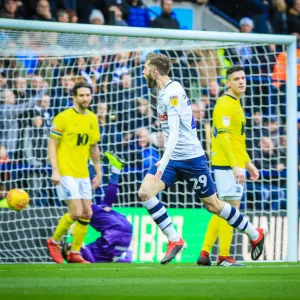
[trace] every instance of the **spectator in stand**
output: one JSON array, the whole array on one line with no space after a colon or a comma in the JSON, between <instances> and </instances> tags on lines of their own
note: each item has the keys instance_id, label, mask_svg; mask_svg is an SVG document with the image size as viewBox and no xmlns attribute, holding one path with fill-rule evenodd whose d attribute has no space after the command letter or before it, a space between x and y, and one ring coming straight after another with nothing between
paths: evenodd
<instances>
[{"instance_id":1,"label":"spectator in stand","mask_svg":"<svg viewBox=\"0 0 300 300\"><path fill-rule=\"evenodd\" d=\"M278 148L279 158L281 162L278 168L280 171L285 169L286 160L287 152L287 137L286 135L282 135L281 137L280 135L280 144Z\"/></svg>"},{"instance_id":2,"label":"spectator in stand","mask_svg":"<svg viewBox=\"0 0 300 300\"><path fill-rule=\"evenodd\" d=\"M5 147L5 146L0 144L0 165L3 164L7 164L10 160L9 155L8 157L7 151Z\"/></svg>"},{"instance_id":3,"label":"spectator in stand","mask_svg":"<svg viewBox=\"0 0 300 300\"><path fill-rule=\"evenodd\" d=\"M154 117L154 113L152 108L147 99L142 98L138 98L136 99L137 111L136 118L132 119L131 122L130 126L131 130L143 127L147 127L147 128L151 127L151 129L155 131L156 130L155 121L156 123L156 118Z\"/></svg>"},{"instance_id":4,"label":"spectator in stand","mask_svg":"<svg viewBox=\"0 0 300 300\"><path fill-rule=\"evenodd\" d=\"M269 137L262 137L259 142L259 148L255 150L254 157L253 161L254 161L259 170L265 170L270 171L274 170L281 171L283 170L283 164L285 169L285 160L280 158L279 153L274 144L272 139Z\"/></svg>"},{"instance_id":5,"label":"spectator in stand","mask_svg":"<svg viewBox=\"0 0 300 300\"><path fill-rule=\"evenodd\" d=\"M288 27L289 33L291 33L297 35L299 38L300 34L300 0L293 0L292 3L292 5L288 12L287 19L288 17Z\"/></svg>"},{"instance_id":6,"label":"spectator in stand","mask_svg":"<svg viewBox=\"0 0 300 300\"><path fill-rule=\"evenodd\" d=\"M98 119L99 129L101 137L101 143L99 144L102 155L108 151L114 151L114 153L120 155L122 151L122 134L117 130L116 115L112 112L111 112L107 103L103 103L99 102L96 107L96 112ZM104 184L108 183L108 176L110 171L105 164L102 167L103 174L102 183ZM100 186L99 188L95 190L95 194L94 201L99 204L103 195L103 190ZM95 173L94 169L91 164L89 166L90 172L90 176Z\"/></svg>"},{"instance_id":7,"label":"spectator in stand","mask_svg":"<svg viewBox=\"0 0 300 300\"><path fill-rule=\"evenodd\" d=\"M35 73L37 73L43 77L49 86L50 89L53 88L57 87L59 83L59 79L62 67L62 59L57 57L41 57L39 60L38 71ZM66 40L64 40L65 44Z\"/></svg>"},{"instance_id":8,"label":"spectator in stand","mask_svg":"<svg viewBox=\"0 0 300 300\"><path fill-rule=\"evenodd\" d=\"M67 10L62 9L58 9L60 10L57 10L56 15L57 22L68 23L70 22L70 18L68 13Z\"/></svg>"},{"instance_id":9,"label":"spectator in stand","mask_svg":"<svg viewBox=\"0 0 300 300\"><path fill-rule=\"evenodd\" d=\"M287 34L288 32L287 13L287 5L285 1L286 0L272 0L272 1L271 22L273 30L274 33L279 34Z\"/></svg>"},{"instance_id":10,"label":"spectator in stand","mask_svg":"<svg viewBox=\"0 0 300 300\"><path fill-rule=\"evenodd\" d=\"M272 141L275 148L278 149L280 144L280 136L284 135L284 132L282 126L279 125L279 121L277 116L269 116L265 118L264 125L266 128L266 136L270 138L271 138Z\"/></svg>"},{"instance_id":11,"label":"spectator in stand","mask_svg":"<svg viewBox=\"0 0 300 300\"><path fill-rule=\"evenodd\" d=\"M286 198L284 189L286 184L286 157L280 156L278 151L275 147L273 142L271 138L267 137L262 137L259 143L259 149L255 150L254 155L253 161L260 171L262 180L260 184L257 184L255 189L262 191L261 195L258 199L262 198L263 202L263 206L266 210L271 205L273 209L277 209L286 205Z\"/></svg>"},{"instance_id":12,"label":"spectator in stand","mask_svg":"<svg viewBox=\"0 0 300 300\"><path fill-rule=\"evenodd\" d=\"M235 48L226 49L229 55L228 59L235 65L241 65L245 68L247 73L254 75L260 75L264 74L269 75L272 71L272 64L275 60L274 55L275 45L269 45L268 47L262 46L254 46L250 45L241 45ZM240 32L243 33L250 34L253 32L254 24L253 20L247 17L240 19Z\"/></svg>"},{"instance_id":13,"label":"spectator in stand","mask_svg":"<svg viewBox=\"0 0 300 300\"><path fill-rule=\"evenodd\" d=\"M121 10L123 18L126 20L128 18L129 10L130 8L128 2L127 4L127 0L105 0L106 7L105 7L102 9L100 8L103 12L106 17L106 14L110 22L109 25L114 25L113 19L114 19L113 15L110 14L108 10L109 10L109 7L114 6L118 7ZM102 2L100 1L99 1L100 3ZM98 6L99 8L99 3Z\"/></svg>"},{"instance_id":14,"label":"spectator in stand","mask_svg":"<svg viewBox=\"0 0 300 300\"><path fill-rule=\"evenodd\" d=\"M32 20L43 21L56 21L55 18L56 17L53 17L50 9L50 5L48 1L46 0L40 0L37 2L36 9L36 13L32 18Z\"/></svg>"},{"instance_id":15,"label":"spectator in stand","mask_svg":"<svg viewBox=\"0 0 300 300\"><path fill-rule=\"evenodd\" d=\"M243 33L252 33L252 32L254 28L254 23L252 19L247 17L245 17L241 19L239 23L240 28L240 32Z\"/></svg>"},{"instance_id":16,"label":"spectator in stand","mask_svg":"<svg viewBox=\"0 0 300 300\"><path fill-rule=\"evenodd\" d=\"M231 52L236 51L236 55L235 59L239 61L243 66L248 66L251 62L253 58L253 54L255 54L253 47L249 44L250 45L241 45L234 49L231 49ZM241 19L239 23L240 27L240 32L249 34L252 33L254 27L254 23L252 19L246 17Z\"/></svg>"},{"instance_id":17,"label":"spectator in stand","mask_svg":"<svg viewBox=\"0 0 300 300\"><path fill-rule=\"evenodd\" d=\"M100 145L101 149L101 153L104 153L106 151L112 151L115 153L120 153L121 149L122 139L122 135L117 129L117 123L116 115L108 111L109 109L108 104L106 103L99 103L97 107L97 113L101 138L101 143Z\"/></svg>"},{"instance_id":18,"label":"spectator in stand","mask_svg":"<svg viewBox=\"0 0 300 300\"><path fill-rule=\"evenodd\" d=\"M29 88L30 96L31 97L35 97L39 99L45 94L48 92L48 84L41 75L33 75L31 79L29 80L30 84Z\"/></svg>"},{"instance_id":19,"label":"spectator in stand","mask_svg":"<svg viewBox=\"0 0 300 300\"><path fill-rule=\"evenodd\" d=\"M150 143L154 145L158 150L159 154L159 157L162 157L164 150L164 136L162 131L158 131L150 134Z\"/></svg>"},{"instance_id":20,"label":"spectator in stand","mask_svg":"<svg viewBox=\"0 0 300 300\"><path fill-rule=\"evenodd\" d=\"M210 153L211 147L210 148L211 134L211 127L209 123L205 119L205 115L206 107L204 102L200 100L200 102L193 104L192 105L192 111L196 126L198 139L201 141L203 149L205 152L208 158L210 157Z\"/></svg>"},{"instance_id":21,"label":"spectator in stand","mask_svg":"<svg viewBox=\"0 0 300 300\"><path fill-rule=\"evenodd\" d=\"M216 80L212 80L209 82L208 91L208 95L203 98L204 101L206 105L206 112L205 117L210 123L212 125L213 110L218 98L219 98L221 93L221 89L220 86Z\"/></svg>"},{"instance_id":22,"label":"spectator in stand","mask_svg":"<svg viewBox=\"0 0 300 300\"><path fill-rule=\"evenodd\" d=\"M120 77L124 74L128 74L130 69L129 62L130 52L124 52L117 55L115 61L114 70L112 71L113 73L113 82L115 83L119 83L120 79Z\"/></svg>"},{"instance_id":23,"label":"spectator in stand","mask_svg":"<svg viewBox=\"0 0 300 300\"><path fill-rule=\"evenodd\" d=\"M89 21L91 24L98 25L104 25L105 23L104 17L103 13L99 10L95 9L93 9L89 17Z\"/></svg>"},{"instance_id":24,"label":"spectator in stand","mask_svg":"<svg viewBox=\"0 0 300 300\"><path fill-rule=\"evenodd\" d=\"M26 160L30 167L34 169L30 169L29 184L31 193L30 196L33 201L34 199L34 204L38 206L49 206L48 201L49 197L48 190L43 188L46 186L50 186L50 180L47 173L44 169L48 161L48 156L47 151L48 145L49 129L44 126L44 121L41 115L37 114L32 118L29 126L25 129L24 138L24 156Z\"/></svg>"},{"instance_id":25,"label":"spectator in stand","mask_svg":"<svg viewBox=\"0 0 300 300\"><path fill-rule=\"evenodd\" d=\"M160 16L155 19L151 22L150 27L155 28L177 29L181 29L179 23L176 19L176 15L172 12L173 8L173 0L161 0L161 4L162 12Z\"/></svg>"},{"instance_id":26,"label":"spectator in stand","mask_svg":"<svg viewBox=\"0 0 300 300\"><path fill-rule=\"evenodd\" d=\"M129 0L127 1L130 7L129 12L127 19L128 26L135 27L150 27L150 24L151 20L148 8L143 4L142 0Z\"/></svg>"},{"instance_id":27,"label":"spectator in stand","mask_svg":"<svg viewBox=\"0 0 300 300\"><path fill-rule=\"evenodd\" d=\"M52 124L53 112L51 107L50 109L50 96L48 95L43 95L41 99L36 102L36 105L35 105L31 114L31 118L32 117L36 115L40 115L42 117L44 126L46 128L50 128Z\"/></svg>"},{"instance_id":28,"label":"spectator in stand","mask_svg":"<svg viewBox=\"0 0 300 300\"><path fill-rule=\"evenodd\" d=\"M95 104L97 105L100 102L106 103L110 105L112 105L112 93L109 92L108 85L107 75L105 74L103 74L100 79L100 81L96 84L98 94L95 97L92 106Z\"/></svg>"},{"instance_id":29,"label":"spectator in stand","mask_svg":"<svg viewBox=\"0 0 300 300\"><path fill-rule=\"evenodd\" d=\"M113 25L120 26L128 26L128 25L124 19L123 18L123 14L121 10L118 6L113 6L115 5L108 7L108 11L113 13L114 15L114 20L115 20Z\"/></svg>"},{"instance_id":30,"label":"spectator in stand","mask_svg":"<svg viewBox=\"0 0 300 300\"><path fill-rule=\"evenodd\" d=\"M5 73L3 69L2 71L0 68L0 92L4 90L8 87L7 84L7 78Z\"/></svg>"},{"instance_id":31,"label":"spectator in stand","mask_svg":"<svg viewBox=\"0 0 300 300\"><path fill-rule=\"evenodd\" d=\"M61 74L60 81L60 85L52 89L51 100L51 105L50 105L53 110L53 115L55 116L63 110L73 105L72 97L71 93L73 88L75 84L70 74L67 72L62 71Z\"/></svg>"},{"instance_id":32,"label":"spectator in stand","mask_svg":"<svg viewBox=\"0 0 300 300\"><path fill-rule=\"evenodd\" d=\"M209 82L213 81L217 81L218 77L222 76L221 75L222 70L220 61L218 55L217 50L211 49L204 49L202 50L194 50L194 54L199 58L198 62L198 66L200 77L200 85L203 89L204 88L209 86Z\"/></svg>"},{"instance_id":33,"label":"spectator in stand","mask_svg":"<svg viewBox=\"0 0 300 300\"><path fill-rule=\"evenodd\" d=\"M201 87L200 79L199 66L200 59L194 52L190 52L187 56L187 62L186 75L189 81L190 81L189 86L189 88L185 88L188 94L189 99L193 102L197 101L197 99L200 99L202 94Z\"/></svg>"},{"instance_id":34,"label":"spectator in stand","mask_svg":"<svg viewBox=\"0 0 300 300\"><path fill-rule=\"evenodd\" d=\"M87 63L87 58L83 57L78 57L76 61L75 74L75 83L81 82L82 81L86 81L92 88L93 84L92 80L89 74L89 71Z\"/></svg>"},{"instance_id":35,"label":"spectator in stand","mask_svg":"<svg viewBox=\"0 0 300 300\"><path fill-rule=\"evenodd\" d=\"M130 126L131 121L136 118L136 93L134 88L132 85L132 79L130 73L126 74L122 74L120 78L120 82L117 87L117 91L113 95L113 108L117 113L117 127L120 132L124 133L127 137L131 136L130 130L132 129Z\"/></svg>"},{"instance_id":36,"label":"spectator in stand","mask_svg":"<svg viewBox=\"0 0 300 300\"><path fill-rule=\"evenodd\" d=\"M142 169L142 173L140 179L141 181L143 176L147 173L148 169L153 165L159 160L159 156L158 152L150 143L150 139L149 130L146 128L139 128L136 132L136 144L133 143L131 146L131 150L133 151L137 151L138 164L140 164Z\"/></svg>"},{"instance_id":37,"label":"spectator in stand","mask_svg":"<svg viewBox=\"0 0 300 300\"><path fill-rule=\"evenodd\" d=\"M36 115L32 118L29 126L25 129L24 140L24 156L29 164L35 167L40 167L46 165L47 161L47 147L48 143L49 129L44 125L44 121L41 115L35 110Z\"/></svg>"},{"instance_id":38,"label":"spectator in stand","mask_svg":"<svg viewBox=\"0 0 300 300\"><path fill-rule=\"evenodd\" d=\"M220 0L210 0L210 4L215 6L230 17L238 21L242 18L246 16L250 17L251 19L255 20L256 28L256 33L270 33L270 24L268 23L267 16L270 6L269 0L226 0L228 1Z\"/></svg>"},{"instance_id":39,"label":"spectator in stand","mask_svg":"<svg viewBox=\"0 0 300 300\"><path fill-rule=\"evenodd\" d=\"M258 148L259 148L259 143L261 139L262 136L266 136L268 135L268 131L267 130L263 125L263 117L260 110L254 110L253 114L248 118L247 119L246 133L247 141L246 141L249 154L250 158L254 156L254 150Z\"/></svg>"},{"instance_id":40,"label":"spectator in stand","mask_svg":"<svg viewBox=\"0 0 300 300\"><path fill-rule=\"evenodd\" d=\"M279 92L280 98L280 113L284 115L285 114L286 104L285 94L287 75L287 56L286 52L282 52L277 55L275 66L272 73L273 87L280 90L282 93ZM297 74L300 74L300 49L299 47L296 51L297 61ZM298 96L298 112L300 109L300 76L297 76ZM299 33L299 37L300 39L300 35Z\"/></svg>"},{"instance_id":41,"label":"spectator in stand","mask_svg":"<svg viewBox=\"0 0 300 300\"><path fill-rule=\"evenodd\" d=\"M9 180L10 176L9 172L7 171L6 166L10 161L10 159L9 157L6 149L5 146L0 144L0 202L2 198L1 191L1 183L7 182Z\"/></svg>"},{"instance_id":42,"label":"spectator in stand","mask_svg":"<svg viewBox=\"0 0 300 300\"><path fill-rule=\"evenodd\" d=\"M15 103L16 105L20 105L26 103L31 97L29 90L27 89L27 85L26 78L24 77L18 77L14 79L13 84L13 88L12 90L15 96ZM28 122L28 116L27 111L23 111L25 112L19 114L18 117L18 126L19 130L18 134L17 149L14 156L16 159L20 159L23 157L23 153L22 148L23 150L24 136L24 128L27 126Z\"/></svg>"},{"instance_id":43,"label":"spectator in stand","mask_svg":"<svg viewBox=\"0 0 300 300\"><path fill-rule=\"evenodd\" d=\"M4 3L3 8L0 12L0 18L18 19L22 19L18 12L18 1L16 0L5 0Z\"/></svg>"},{"instance_id":44,"label":"spectator in stand","mask_svg":"<svg viewBox=\"0 0 300 300\"><path fill-rule=\"evenodd\" d=\"M12 158L17 149L17 144L19 136L19 124L18 119L20 115L24 113L27 109L33 108L37 100L36 98L31 98L33 99L27 101L22 104L16 105L15 103L16 101L14 93L10 90L4 90L0 95L0 144L4 145L8 152L10 157Z\"/></svg>"},{"instance_id":45,"label":"spectator in stand","mask_svg":"<svg viewBox=\"0 0 300 300\"><path fill-rule=\"evenodd\" d=\"M68 9L67 12L69 16L69 22L72 23L78 23L78 18L76 10Z\"/></svg>"},{"instance_id":46,"label":"spectator in stand","mask_svg":"<svg viewBox=\"0 0 300 300\"><path fill-rule=\"evenodd\" d=\"M28 32L22 32L21 36L18 42L23 45L22 49L18 49L16 52L16 56L17 60L23 64L27 74L31 76L33 75L36 70L38 65L38 55L36 47L31 42L31 38Z\"/></svg>"},{"instance_id":47,"label":"spectator in stand","mask_svg":"<svg viewBox=\"0 0 300 300\"><path fill-rule=\"evenodd\" d=\"M29 92L27 88L27 84L26 79L25 77L18 77L13 80L13 91L16 98L16 104L21 104L28 100L29 96L30 98Z\"/></svg>"},{"instance_id":48,"label":"spectator in stand","mask_svg":"<svg viewBox=\"0 0 300 300\"><path fill-rule=\"evenodd\" d=\"M149 90L145 80L144 79L142 74L143 68L143 58L142 54L146 52L145 51L141 52L142 51L133 51L135 52L131 52L130 61L130 72L133 78L134 83L133 84L139 89L138 93L144 97L147 97L149 94Z\"/></svg>"},{"instance_id":49,"label":"spectator in stand","mask_svg":"<svg viewBox=\"0 0 300 300\"><path fill-rule=\"evenodd\" d=\"M104 57L100 56L94 56L90 59L89 68L89 75L92 81L94 87L94 91L96 94L99 93L98 88L99 83L100 83L105 71L104 61Z\"/></svg>"}]
</instances>

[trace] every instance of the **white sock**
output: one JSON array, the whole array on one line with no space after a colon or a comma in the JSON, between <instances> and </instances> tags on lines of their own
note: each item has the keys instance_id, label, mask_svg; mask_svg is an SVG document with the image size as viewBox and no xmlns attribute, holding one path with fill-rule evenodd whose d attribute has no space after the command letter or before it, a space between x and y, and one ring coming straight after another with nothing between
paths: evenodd
<instances>
[{"instance_id":1,"label":"white sock","mask_svg":"<svg viewBox=\"0 0 300 300\"><path fill-rule=\"evenodd\" d=\"M176 231L172 223L171 219L170 219L164 206L156 197L152 197L152 198L148 200L143 202L143 206L148 210L148 212L159 227L162 231L167 237L169 241L176 242L180 240L180 236L179 235Z\"/></svg>"},{"instance_id":2,"label":"white sock","mask_svg":"<svg viewBox=\"0 0 300 300\"><path fill-rule=\"evenodd\" d=\"M174 227L171 222L171 224L168 226L163 230L162 230L163 232L167 237L169 241L174 242L178 242L180 240L180 236L176 231Z\"/></svg>"},{"instance_id":3,"label":"white sock","mask_svg":"<svg viewBox=\"0 0 300 300\"><path fill-rule=\"evenodd\" d=\"M250 240L254 240L258 239L259 235L259 233L252 223L251 223L235 208L229 204L225 202L222 210L219 216L228 222L228 224L237 229L243 232L248 236Z\"/></svg>"}]
</instances>

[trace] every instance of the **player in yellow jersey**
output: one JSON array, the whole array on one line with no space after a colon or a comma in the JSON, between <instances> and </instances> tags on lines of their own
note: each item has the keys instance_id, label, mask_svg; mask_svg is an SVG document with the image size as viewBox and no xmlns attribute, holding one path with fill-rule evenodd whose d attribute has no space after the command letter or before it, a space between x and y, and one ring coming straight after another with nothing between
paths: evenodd
<instances>
[{"instance_id":1,"label":"player in yellow jersey","mask_svg":"<svg viewBox=\"0 0 300 300\"><path fill-rule=\"evenodd\" d=\"M228 90L226 94L218 99L213 112L212 162L212 164L215 174L215 181L219 198L224 201L239 209L241 199L243 194L245 179L245 168L250 174L250 180L257 180L259 177L259 173L256 167L252 163L246 149L245 125L246 121L243 109L239 100L244 94L246 90L246 77L243 67L239 66L233 66L227 70L226 77ZM199 265L212 266L209 256L209 252L219 236L220 251L217 265L226 267L233 266L244 266L243 264L239 264L231 257L229 253L233 235L233 228L224 220L215 215L213 215L208 226L202 249L197 262Z\"/></svg>"},{"instance_id":2,"label":"player in yellow jersey","mask_svg":"<svg viewBox=\"0 0 300 300\"><path fill-rule=\"evenodd\" d=\"M75 85L73 89L73 107L66 109L54 118L51 130L48 149L50 162L52 167L52 181L56 186L58 196L61 201L65 201L68 207L68 211L60 220L52 238L48 239L47 244L50 255L55 263L63 263L63 258L60 249L60 243L62 238L67 232L71 225L76 222L73 235L73 241L70 254L67 259L71 263L90 263L83 259L79 253L82 244L92 215L92 188L95 189L100 185L102 178L102 173L100 159L100 152L97 144L100 140L100 136L97 116L88 109L92 99L92 89L86 82L80 82ZM89 157L92 159L96 173L96 175L91 182L89 177L88 164Z\"/></svg>"}]
</instances>

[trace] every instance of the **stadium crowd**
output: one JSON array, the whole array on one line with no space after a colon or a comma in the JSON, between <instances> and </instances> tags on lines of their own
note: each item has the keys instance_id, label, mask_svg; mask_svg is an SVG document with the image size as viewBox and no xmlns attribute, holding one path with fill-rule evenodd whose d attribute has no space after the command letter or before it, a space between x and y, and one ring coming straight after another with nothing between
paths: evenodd
<instances>
[{"instance_id":1,"label":"stadium crowd","mask_svg":"<svg viewBox=\"0 0 300 300\"><path fill-rule=\"evenodd\" d=\"M101 135L101 151L110 150L119 155L128 162L123 175L120 187L119 204L133 204L131 198L136 196L137 186L150 166L158 160L163 150L163 138L156 115L156 97L147 87L142 78L142 69L147 52L124 52L116 55L49 58L39 56L27 33L22 33L21 40L27 47L26 52L0 58L0 149L1 189L10 189L17 184L31 193L32 205L59 205L50 181L47 154L47 142L53 117L72 104L71 90L75 83L84 80L93 87L94 99L91 108L98 116ZM247 75L248 87L244 102L247 119L247 145L254 163L260 171L261 179L258 183L247 183L247 203L243 202L242 207L261 209L278 209L286 207L286 128L285 107L286 72L282 70L282 65L286 65L286 56L283 48L277 45L259 46L230 46L223 49L204 49L189 51L160 51L172 58L171 78L182 83L191 101L199 137L208 157L210 157L210 144L212 111L218 97L225 92L224 71L230 65L243 65ZM179 29L180 25L173 11L173 0L162 0L162 14L152 21L147 7L139 0L118 1L34 0L28 1L0 0L0 18L28 19L32 20L165 28ZM257 0L235 1L231 5L220 0L203 1L197 0L198 5L213 5L238 22L242 33L260 32L264 33L295 34L300 42L300 0L290 1L261 1ZM2 32L0 43L1 47L12 46L12 41ZM186 206L195 207L200 204L191 196ZM180 183L171 190L177 192L182 190ZM105 169L104 184L108 181L109 172ZM300 80L298 75L298 90L300 94ZM96 193L101 197L102 191ZM300 59L300 48L297 53ZM298 122L300 128L300 116Z\"/></svg>"}]
</instances>

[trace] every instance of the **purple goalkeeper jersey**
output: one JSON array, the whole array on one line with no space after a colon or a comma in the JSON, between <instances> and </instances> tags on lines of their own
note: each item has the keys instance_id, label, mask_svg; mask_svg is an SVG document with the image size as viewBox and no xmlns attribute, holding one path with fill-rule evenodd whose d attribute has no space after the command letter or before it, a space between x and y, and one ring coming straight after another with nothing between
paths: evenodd
<instances>
[{"instance_id":1,"label":"purple goalkeeper jersey","mask_svg":"<svg viewBox=\"0 0 300 300\"><path fill-rule=\"evenodd\" d=\"M98 205L92 204L92 208L93 214L91 219L90 224L93 228L100 232L103 232L107 230L111 229L124 232L124 233L128 233L132 234L132 227L128 220L127 220L125 216L111 209L110 211L106 211L104 208L108 206L102 205Z\"/></svg>"},{"instance_id":2,"label":"purple goalkeeper jersey","mask_svg":"<svg viewBox=\"0 0 300 300\"><path fill-rule=\"evenodd\" d=\"M98 205L92 204L93 215L91 219L90 224L93 228L99 232L101 232L101 236L97 240L81 249L81 253L83 257L87 260L91 262L108 262L117 261L122 254L127 251L130 245L131 240L132 236L132 227L128 220L127 220L125 216L111 209L110 211L105 210L106 205Z\"/></svg>"}]
</instances>

